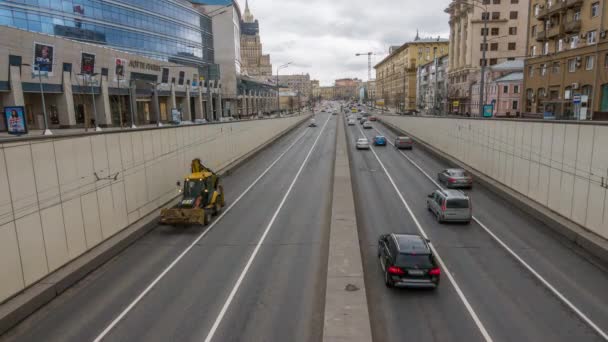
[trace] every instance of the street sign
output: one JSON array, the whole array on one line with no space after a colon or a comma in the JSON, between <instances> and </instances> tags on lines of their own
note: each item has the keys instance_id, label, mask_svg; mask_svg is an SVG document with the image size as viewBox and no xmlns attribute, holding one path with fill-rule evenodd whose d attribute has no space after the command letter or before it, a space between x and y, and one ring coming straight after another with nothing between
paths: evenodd
<instances>
[{"instance_id":1,"label":"street sign","mask_svg":"<svg viewBox=\"0 0 608 342\"><path fill-rule=\"evenodd\" d=\"M580 104L581 102L581 95L574 95L573 98L573 103L576 104Z\"/></svg>"},{"instance_id":2,"label":"street sign","mask_svg":"<svg viewBox=\"0 0 608 342\"><path fill-rule=\"evenodd\" d=\"M453 106L455 107L459 107L459 101L453 101Z\"/></svg>"},{"instance_id":3,"label":"street sign","mask_svg":"<svg viewBox=\"0 0 608 342\"><path fill-rule=\"evenodd\" d=\"M493 104L483 105L483 117L487 118L491 118L493 116L493 112L494 106Z\"/></svg>"}]
</instances>

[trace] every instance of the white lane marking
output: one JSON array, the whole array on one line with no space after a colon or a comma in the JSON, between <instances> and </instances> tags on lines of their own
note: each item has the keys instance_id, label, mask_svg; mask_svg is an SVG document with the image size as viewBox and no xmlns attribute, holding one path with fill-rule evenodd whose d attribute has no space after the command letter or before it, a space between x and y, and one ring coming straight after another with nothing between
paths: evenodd
<instances>
[{"instance_id":1,"label":"white lane marking","mask_svg":"<svg viewBox=\"0 0 608 342\"><path fill-rule=\"evenodd\" d=\"M94 340L94 342L101 342L113 328L138 304L171 269L206 235L257 183L282 159L284 155L288 153L307 133L310 130L306 129L302 134L295 139L293 143L286 148L251 184L243 191L227 209L223 211L221 215L214 221L168 266L122 311Z\"/></svg>"},{"instance_id":2,"label":"white lane marking","mask_svg":"<svg viewBox=\"0 0 608 342\"><path fill-rule=\"evenodd\" d=\"M531 273L559 299L595 331L605 340L608 341L608 334L604 331L584 313L560 292L521 257L485 225L473 215L473 220L485 231L513 257ZM445 189L415 162L411 158L401 151L397 151L401 154L425 176L440 189L443 190ZM375 129L378 133L382 134L384 133L376 128ZM394 146L394 144L387 138L390 144Z\"/></svg>"},{"instance_id":3,"label":"white lane marking","mask_svg":"<svg viewBox=\"0 0 608 342\"><path fill-rule=\"evenodd\" d=\"M486 341L489 342L493 341L491 337L461 289L455 280L434 246L430 242L430 246L436 258L459 296L480 332ZM378 162L384 171L397 194L415 223L422 236L428 240L428 236L416 217L394 181L392 177L376 153L370 143L370 149ZM361 127L358 127L362 134L366 136Z\"/></svg>"},{"instance_id":4,"label":"white lane marking","mask_svg":"<svg viewBox=\"0 0 608 342\"><path fill-rule=\"evenodd\" d=\"M258 253L266 237L274 223L287 199L291 192L308 161L324 130L332 117L330 114L309 151L285 194L264 231L244 268L231 291L215 321L206 338L205 337L205 342L211 342L230 305L239 289L242 282L247 274L249 269Z\"/></svg>"}]
</instances>

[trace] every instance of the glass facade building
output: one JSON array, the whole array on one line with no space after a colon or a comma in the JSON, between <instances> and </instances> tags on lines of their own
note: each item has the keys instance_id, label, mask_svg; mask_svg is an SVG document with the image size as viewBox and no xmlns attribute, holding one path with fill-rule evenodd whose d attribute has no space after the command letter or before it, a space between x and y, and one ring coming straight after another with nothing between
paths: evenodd
<instances>
[{"instance_id":1,"label":"glass facade building","mask_svg":"<svg viewBox=\"0 0 608 342\"><path fill-rule=\"evenodd\" d=\"M166 61L196 66L205 66L213 63L214 57L211 18L196 11L189 2L174 0L0 0L0 24L30 31L65 37L81 41L104 45L121 50Z\"/></svg>"}]
</instances>

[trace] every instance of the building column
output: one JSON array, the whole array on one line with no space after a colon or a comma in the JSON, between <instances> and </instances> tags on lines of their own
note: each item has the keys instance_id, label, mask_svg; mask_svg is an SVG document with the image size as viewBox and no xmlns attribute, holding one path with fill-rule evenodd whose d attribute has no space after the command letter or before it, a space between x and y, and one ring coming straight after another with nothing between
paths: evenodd
<instances>
[{"instance_id":1,"label":"building column","mask_svg":"<svg viewBox=\"0 0 608 342\"><path fill-rule=\"evenodd\" d=\"M466 63L466 32L467 28L465 28L465 24L461 22L461 29L460 46L461 44L460 53L460 65L465 67Z\"/></svg>"},{"instance_id":2,"label":"building column","mask_svg":"<svg viewBox=\"0 0 608 342\"><path fill-rule=\"evenodd\" d=\"M217 96L217 105L216 116L216 120L219 121L223 116L223 110L222 97L221 93L218 93Z\"/></svg>"},{"instance_id":3,"label":"building column","mask_svg":"<svg viewBox=\"0 0 608 342\"><path fill-rule=\"evenodd\" d=\"M452 23L450 24L451 36L449 42L449 64L450 66L454 65L454 59L453 61L454 53L454 41L455 35L454 24Z\"/></svg>"},{"instance_id":4,"label":"building column","mask_svg":"<svg viewBox=\"0 0 608 342\"><path fill-rule=\"evenodd\" d=\"M131 123L131 125L139 125L138 118L137 103L136 101L137 97L136 86L135 82L131 82L129 86L129 90L130 106L133 119L134 122Z\"/></svg>"},{"instance_id":5,"label":"building column","mask_svg":"<svg viewBox=\"0 0 608 342\"><path fill-rule=\"evenodd\" d=\"M185 94L186 92L185 103L186 101L184 111L186 112L185 115L182 112L182 116L188 118L187 122L188 121L193 121L191 107L190 90L190 86L188 85L187 84Z\"/></svg>"},{"instance_id":6,"label":"building column","mask_svg":"<svg viewBox=\"0 0 608 342\"><path fill-rule=\"evenodd\" d=\"M95 104L97 112L97 125L102 126L111 126L112 122L108 89L107 77L102 76L99 83L100 94L95 96Z\"/></svg>"},{"instance_id":7,"label":"building column","mask_svg":"<svg viewBox=\"0 0 608 342\"><path fill-rule=\"evenodd\" d=\"M157 125L161 120L161 117L159 101L158 90L156 85L155 84L152 95L152 104L151 113L153 116L150 121L157 121Z\"/></svg>"},{"instance_id":8,"label":"building column","mask_svg":"<svg viewBox=\"0 0 608 342\"><path fill-rule=\"evenodd\" d=\"M173 82L170 86L170 103L171 107L170 110L174 108L177 108L176 98L175 91L175 85Z\"/></svg>"},{"instance_id":9,"label":"building column","mask_svg":"<svg viewBox=\"0 0 608 342\"><path fill-rule=\"evenodd\" d=\"M58 116L60 127L72 127L76 125L76 124L73 93L72 88L71 73L66 71L62 71L63 87L63 93L58 97L57 104Z\"/></svg>"},{"instance_id":10,"label":"building column","mask_svg":"<svg viewBox=\"0 0 608 342\"><path fill-rule=\"evenodd\" d=\"M5 106L25 106L24 97L22 88L21 77L21 67L18 65L11 65L9 68L10 92L4 94L0 92L0 96L2 96L2 101ZM0 129L4 129L5 125L5 119L4 115L0 115Z\"/></svg>"},{"instance_id":11,"label":"building column","mask_svg":"<svg viewBox=\"0 0 608 342\"><path fill-rule=\"evenodd\" d=\"M197 88L198 96L195 101L195 120L198 119L202 119L205 117L204 112L203 94L201 85Z\"/></svg>"}]
</instances>

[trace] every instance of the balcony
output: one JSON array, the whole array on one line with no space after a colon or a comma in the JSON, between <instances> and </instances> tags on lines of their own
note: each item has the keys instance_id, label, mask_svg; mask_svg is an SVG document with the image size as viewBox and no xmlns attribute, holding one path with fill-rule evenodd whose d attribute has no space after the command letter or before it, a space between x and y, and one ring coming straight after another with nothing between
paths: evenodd
<instances>
[{"instance_id":1,"label":"balcony","mask_svg":"<svg viewBox=\"0 0 608 342\"><path fill-rule=\"evenodd\" d=\"M566 8L581 7L584 1L582 0L566 0Z\"/></svg>"},{"instance_id":2,"label":"balcony","mask_svg":"<svg viewBox=\"0 0 608 342\"><path fill-rule=\"evenodd\" d=\"M564 29L563 25L559 24L557 25L555 25L547 30L547 34L546 35L547 39L552 39L558 36L563 34L564 30Z\"/></svg>"},{"instance_id":3,"label":"balcony","mask_svg":"<svg viewBox=\"0 0 608 342\"><path fill-rule=\"evenodd\" d=\"M568 0L554 0L553 4L551 6L545 5L545 8L539 9L537 15L536 13L536 18L539 20L544 20L548 18L550 16L558 12L567 8L568 7ZM569 0L569 1L576 2L582 2L582 0Z\"/></svg>"},{"instance_id":4,"label":"balcony","mask_svg":"<svg viewBox=\"0 0 608 342\"><path fill-rule=\"evenodd\" d=\"M580 32L581 28L581 21L579 20L572 20L574 21L569 21L564 23L564 33L568 34L572 33L576 33Z\"/></svg>"},{"instance_id":5,"label":"balcony","mask_svg":"<svg viewBox=\"0 0 608 342\"><path fill-rule=\"evenodd\" d=\"M536 40L540 42L546 41L547 39L546 31L538 31L536 34Z\"/></svg>"}]
</instances>

